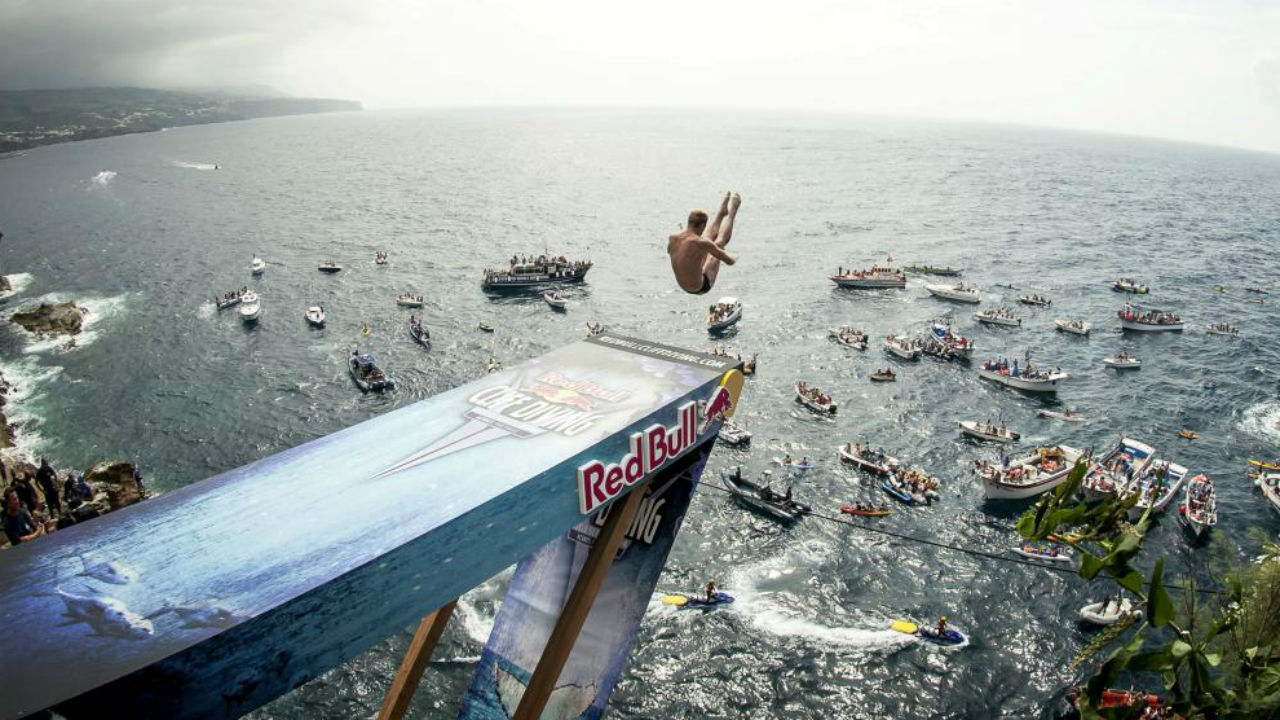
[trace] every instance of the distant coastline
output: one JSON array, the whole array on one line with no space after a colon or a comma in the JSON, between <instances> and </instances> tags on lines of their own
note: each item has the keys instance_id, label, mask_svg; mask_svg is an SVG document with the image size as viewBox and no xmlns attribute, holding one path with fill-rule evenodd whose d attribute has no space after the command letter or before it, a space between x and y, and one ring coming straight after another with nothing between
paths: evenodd
<instances>
[{"instance_id":1,"label":"distant coastline","mask_svg":"<svg viewBox=\"0 0 1280 720\"><path fill-rule=\"evenodd\" d=\"M171 127L227 122L266 117L335 112L361 111L363 107L359 101L335 99L251 96L218 92L203 93L126 87L122 88L87 88L81 89L0 91L0 156L40 146L82 140L158 131Z\"/></svg>"}]
</instances>

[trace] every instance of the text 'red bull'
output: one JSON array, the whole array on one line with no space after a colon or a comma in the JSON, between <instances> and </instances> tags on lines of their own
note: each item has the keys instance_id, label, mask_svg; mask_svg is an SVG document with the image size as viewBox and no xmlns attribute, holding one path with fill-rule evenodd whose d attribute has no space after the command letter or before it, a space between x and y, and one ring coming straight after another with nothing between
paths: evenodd
<instances>
[{"instance_id":1,"label":"text 'red bull'","mask_svg":"<svg viewBox=\"0 0 1280 720\"><path fill-rule=\"evenodd\" d=\"M597 459L578 467L578 478L581 513L588 514L619 495L692 445L697 440L697 403L690 402L677 409L678 422L670 428L657 424L630 436L628 446L629 452L616 463L605 464Z\"/></svg>"}]
</instances>

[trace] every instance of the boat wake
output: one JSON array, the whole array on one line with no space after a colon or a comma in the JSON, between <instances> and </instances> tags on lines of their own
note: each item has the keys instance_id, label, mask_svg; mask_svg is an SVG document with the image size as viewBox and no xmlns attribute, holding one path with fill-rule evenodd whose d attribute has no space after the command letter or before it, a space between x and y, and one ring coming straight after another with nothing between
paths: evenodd
<instances>
[{"instance_id":1,"label":"boat wake","mask_svg":"<svg viewBox=\"0 0 1280 720\"><path fill-rule=\"evenodd\" d=\"M16 330L27 340L22 352L29 354L58 353L75 351L91 344L100 336L103 328L114 318L124 314L127 296L121 295L104 298L74 298L57 293L51 293L37 298L29 305L24 305L24 308L43 303L75 302L78 306L87 310L80 333L74 336L60 335L48 336L42 338L21 329Z\"/></svg>"},{"instance_id":2,"label":"boat wake","mask_svg":"<svg viewBox=\"0 0 1280 720\"><path fill-rule=\"evenodd\" d=\"M1246 409L1239 424L1240 429L1258 437L1275 441L1280 439L1280 401L1266 401L1254 405Z\"/></svg>"},{"instance_id":3,"label":"boat wake","mask_svg":"<svg viewBox=\"0 0 1280 720\"><path fill-rule=\"evenodd\" d=\"M735 571L730 577L724 589L736 598L729 610L743 614L757 628L778 637L796 639L821 647L849 650L894 650L917 642L918 638L889 630L885 621L883 630L864 627L871 618L848 617L843 610L828 609L828 617L835 620L848 619L851 625L857 624L863 627L818 623L785 608L797 605L775 601L775 593L764 588L767 584L797 578L808 577L819 562L813 558L813 547L803 547ZM787 592L778 592L777 597L789 597ZM798 553L804 558L792 558Z\"/></svg>"},{"instance_id":4,"label":"boat wake","mask_svg":"<svg viewBox=\"0 0 1280 720\"><path fill-rule=\"evenodd\" d=\"M208 171L219 169L216 164L196 162L191 162L174 160L170 162L172 166L180 168Z\"/></svg>"},{"instance_id":5,"label":"boat wake","mask_svg":"<svg viewBox=\"0 0 1280 720\"><path fill-rule=\"evenodd\" d=\"M107 186L117 175L116 171L104 170L97 173L90 181L100 186Z\"/></svg>"},{"instance_id":6,"label":"boat wake","mask_svg":"<svg viewBox=\"0 0 1280 720\"><path fill-rule=\"evenodd\" d=\"M5 276L9 283L10 287L9 291L0 292L0 299L11 297L23 293L33 279L33 275L29 273L15 273L10 275Z\"/></svg>"}]
</instances>

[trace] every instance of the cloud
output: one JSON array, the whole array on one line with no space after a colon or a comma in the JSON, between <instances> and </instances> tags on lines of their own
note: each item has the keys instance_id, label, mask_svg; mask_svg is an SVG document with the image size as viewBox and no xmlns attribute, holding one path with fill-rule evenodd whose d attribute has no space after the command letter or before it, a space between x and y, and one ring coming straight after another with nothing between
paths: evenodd
<instances>
[{"instance_id":1,"label":"cloud","mask_svg":"<svg viewBox=\"0 0 1280 720\"><path fill-rule=\"evenodd\" d=\"M114 85L133 85L165 87L258 82L278 65L282 50L325 28L361 21L356 4L330 0L301 0L286 4L248 0L209 0L202 2L155 0L5 0L0 3L0 89L51 88Z\"/></svg>"},{"instance_id":2,"label":"cloud","mask_svg":"<svg viewBox=\"0 0 1280 720\"><path fill-rule=\"evenodd\" d=\"M1260 95L1264 103L1276 109L1280 109L1280 57L1274 55L1260 58L1255 66L1255 78L1257 82Z\"/></svg>"}]
</instances>

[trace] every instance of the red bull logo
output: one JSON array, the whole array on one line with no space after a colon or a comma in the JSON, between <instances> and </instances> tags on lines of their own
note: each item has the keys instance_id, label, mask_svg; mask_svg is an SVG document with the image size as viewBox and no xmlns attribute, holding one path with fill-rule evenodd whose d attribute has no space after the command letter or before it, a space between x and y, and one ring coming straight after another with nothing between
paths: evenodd
<instances>
[{"instance_id":1,"label":"red bull logo","mask_svg":"<svg viewBox=\"0 0 1280 720\"><path fill-rule=\"evenodd\" d=\"M680 454L695 443L700 434L697 430L698 403L690 402L678 408L678 422L670 428L657 424L630 436L628 446L629 452L616 462L607 464L597 459L580 466L577 472L581 513L587 514L602 506L642 480L649 474Z\"/></svg>"},{"instance_id":2,"label":"red bull logo","mask_svg":"<svg viewBox=\"0 0 1280 720\"><path fill-rule=\"evenodd\" d=\"M541 383L537 383L526 390L530 394L534 395L545 401L561 405L569 405L587 411L594 409L595 403L587 396L575 390L553 386Z\"/></svg>"},{"instance_id":3,"label":"red bull logo","mask_svg":"<svg viewBox=\"0 0 1280 720\"><path fill-rule=\"evenodd\" d=\"M698 430L699 435L706 433L712 423L722 419L731 414L734 406L734 399L729 389L723 385L716 389L711 399L706 402L703 408L703 421Z\"/></svg>"}]
</instances>

